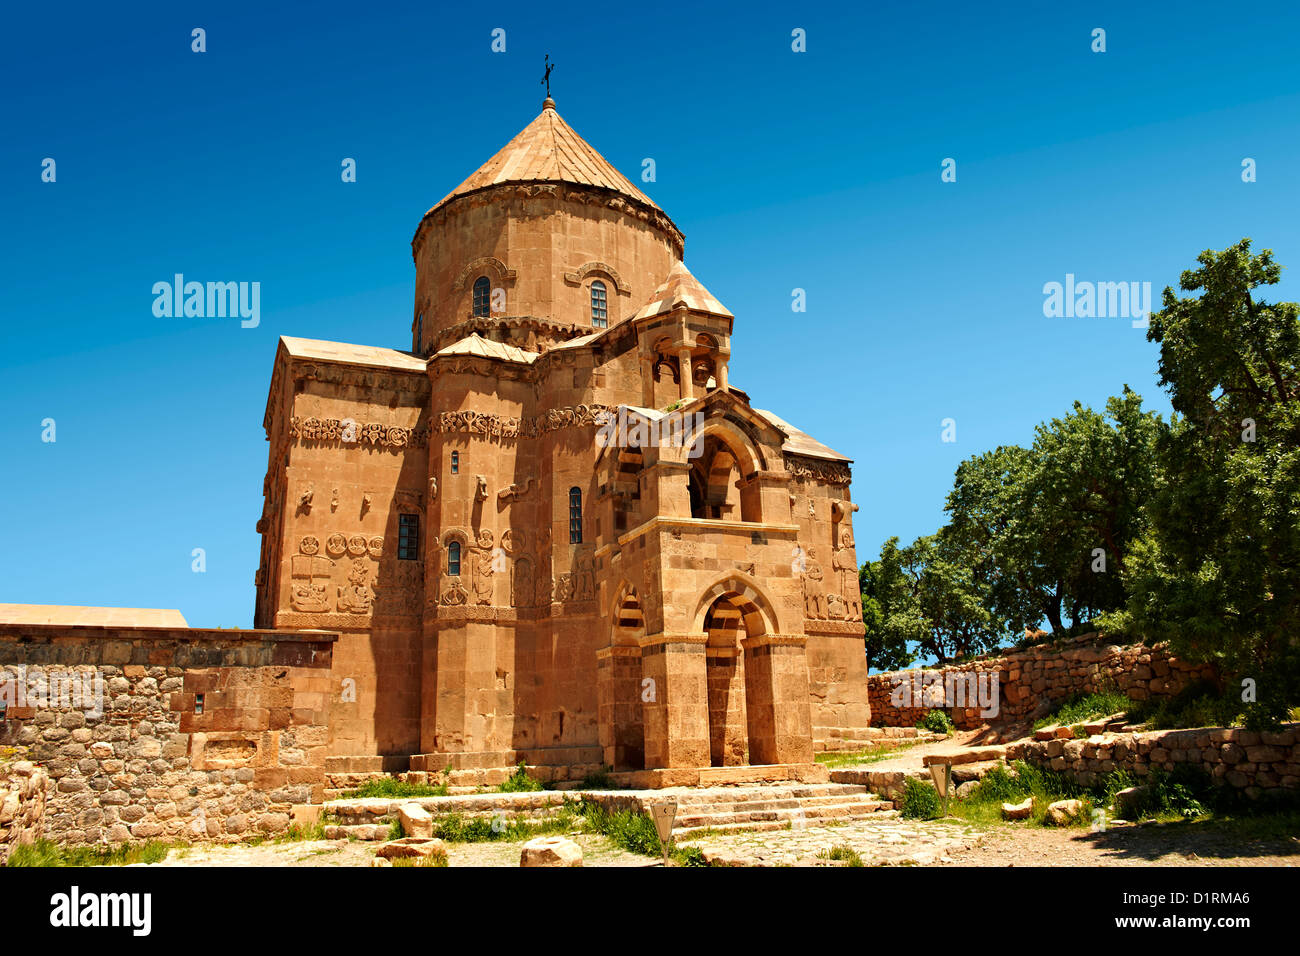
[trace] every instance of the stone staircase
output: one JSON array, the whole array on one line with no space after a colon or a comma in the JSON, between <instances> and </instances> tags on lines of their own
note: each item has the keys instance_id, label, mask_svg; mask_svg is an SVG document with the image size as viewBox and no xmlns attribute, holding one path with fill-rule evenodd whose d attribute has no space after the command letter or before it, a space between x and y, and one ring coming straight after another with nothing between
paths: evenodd
<instances>
[{"instance_id":1,"label":"stone staircase","mask_svg":"<svg viewBox=\"0 0 1300 956\"><path fill-rule=\"evenodd\" d=\"M892 803L878 798L866 786L846 783L787 783L743 786L725 786L647 790L610 790L548 791L399 798L338 799L325 803L327 839L388 840L402 805L414 802L435 817L455 813L467 819L478 818L542 821L558 812L566 800L590 799L612 810L630 809L648 813L652 806L672 799L678 803L673 836L680 841L711 832L771 830L806 827L866 818L896 816Z\"/></svg>"},{"instance_id":2,"label":"stone staircase","mask_svg":"<svg viewBox=\"0 0 1300 956\"><path fill-rule=\"evenodd\" d=\"M677 792L658 791L643 800L646 808L665 799L675 799L678 804L673 837L680 840L708 832L761 831L806 827L860 819L871 816L896 816L892 803L878 798L864 786L852 784L814 783L741 787L702 788Z\"/></svg>"}]
</instances>

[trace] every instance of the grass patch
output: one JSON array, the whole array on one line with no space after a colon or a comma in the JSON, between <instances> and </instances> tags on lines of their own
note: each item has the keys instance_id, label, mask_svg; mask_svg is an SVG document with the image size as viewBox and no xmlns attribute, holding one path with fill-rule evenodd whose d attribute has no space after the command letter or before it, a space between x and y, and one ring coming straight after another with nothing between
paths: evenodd
<instances>
[{"instance_id":1,"label":"grass patch","mask_svg":"<svg viewBox=\"0 0 1300 956\"><path fill-rule=\"evenodd\" d=\"M424 857L400 857L390 861L393 867L449 867L448 857L441 854L432 854Z\"/></svg>"},{"instance_id":2,"label":"grass patch","mask_svg":"<svg viewBox=\"0 0 1300 956\"><path fill-rule=\"evenodd\" d=\"M1172 698L1145 702L1133 710L1132 716L1151 730L1242 726L1244 722L1244 710L1240 700L1230 695L1222 695L1216 686L1206 681L1198 681L1188 686Z\"/></svg>"},{"instance_id":3,"label":"grass patch","mask_svg":"<svg viewBox=\"0 0 1300 956\"><path fill-rule=\"evenodd\" d=\"M592 832L602 835L621 848L630 852L653 857L663 857L663 847L653 820L648 814L627 809L611 810L596 802L585 799L577 806L587 828ZM677 847L675 841L669 841L669 859L678 866L707 866L702 852L697 846Z\"/></svg>"},{"instance_id":4,"label":"grass patch","mask_svg":"<svg viewBox=\"0 0 1300 956\"><path fill-rule=\"evenodd\" d=\"M1052 724L1067 725L1076 725L1120 712L1130 712L1135 705L1126 695L1114 689L1106 689L1101 692L1074 696L1063 703L1048 716L1036 721L1032 728L1036 730Z\"/></svg>"},{"instance_id":5,"label":"grass patch","mask_svg":"<svg viewBox=\"0 0 1300 956\"><path fill-rule=\"evenodd\" d=\"M838 845L828 850L818 851L817 857L824 859L842 861L847 867L861 867L865 865L860 855L851 847L847 845Z\"/></svg>"},{"instance_id":6,"label":"grass patch","mask_svg":"<svg viewBox=\"0 0 1300 956\"><path fill-rule=\"evenodd\" d=\"M326 840L323 821L305 825L292 824L285 832L274 838L273 843L280 844L295 842L322 840Z\"/></svg>"},{"instance_id":7,"label":"grass patch","mask_svg":"<svg viewBox=\"0 0 1300 956\"><path fill-rule=\"evenodd\" d=\"M1080 799L1084 804L1083 811L1074 823L1080 826L1090 824L1093 800L1088 791L1065 776L1018 760L1010 768L1003 766L993 767L982 779L971 796L963 800L951 799L949 805L949 814L965 821L985 825L1002 823L1001 804L1006 803L1019 803L1028 798L1033 798L1033 812L1026 822L1031 825L1050 826L1047 817L1047 808L1050 803L1066 799Z\"/></svg>"},{"instance_id":8,"label":"grass patch","mask_svg":"<svg viewBox=\"0 0 1300 956\"><path fill-rule=\"evenodd\" d=\"M540 791L544 789L544 784L529 775L524 761L520 761L515 772L497 788L498 792L527 792Z\"/></svg>"},{"instance_id":9,"label":"grass patch","mask_svg":"<svg viewBox=\"0 0 1300 956\"><path fill-rule=\"evenodd\" d=\"M942 710L932 709L925 714L916 724L916 728L942 734L951 734L955 732L955 725L947 712Z\"/></svg>"},{"instance_id":10,"label":"grass patch","mask_svg":"<svg viewBox=\"0 0 1300 956\"><path fill-rule=\"evenodd\" d=\"M875 744L861 750L852 752L825 752L814 755L815 761L830 768L876 763L887 759L896 754L926 742L918 739L901 739L895 745Z\"/></svg>"},{"instance_id":11,"label":"grass patch","mask_svg":"<svg viewBox=\"0 0 1300 956\"><path fill-rule=\"evenodd\" d=\"M939 816L941 804L939 795L932 784L909 777L905 779L900 811L903 818L912 819L932 819Z\"/></svg>"},{"instance_id":12,"label":"grass patch","mask_svg":"<svg viewBox=\"0 0 1300 956\"><path fill-rule=\"evenodd\" d=\"M448 795L448 786L446 782L432 786L425 784L412 784L393 778L379 778L365 782L360 787L341 793L341 799L384 798L397 799L411 797L444 796Z\"/></svg>"},{"instance_id":13,"label":"grass patch","mask_svg":"<svg viewBox=\"0 0 1300 956\"><path fill-rule=\"evenodd\" d=\"M611 775L612 768L606 765L598 771L587 774L582 781L582 788L587 789L612 790L618 788Z\"/></svg>"},{"instance_id":14,"label":"grass patch","mask_svg":"<svg viewBox=\"0 0 1300 956\"><path fill-rule=\"evenodd\" d=\"M101 847L63 846L47 839L40 839L31 844L20 844L12 850L6 865L10 867L64 867L119 866L142 863L147 864L158 863L166 858L174 844L157 841L149 841L143 844L124 844L111 847Z\"/></svg>"}]
</instances>

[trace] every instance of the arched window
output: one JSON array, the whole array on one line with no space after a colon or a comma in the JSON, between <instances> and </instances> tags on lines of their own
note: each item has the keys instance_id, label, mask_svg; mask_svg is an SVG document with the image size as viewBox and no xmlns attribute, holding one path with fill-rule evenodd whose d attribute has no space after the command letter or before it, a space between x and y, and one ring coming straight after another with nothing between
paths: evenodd
<instances>
[{"instance_id":1,"label":"arched window","mask_svg":"<svg viewBox=\"0 0 1300 956\"><path fill-rule=\"evenodd\" d=\"M417 352L421 351L423 332L423 314L421 311L417 318L415 344L414 350Z\"/></svg>"},{"instance_id":2,"label":"arched window","mask_svg":"<svg viewBox=\"0 0 1300 956\"><path fill-rule=\"evenodd\" d=\"M604 328L608 326L607 315L607 295L605 283L597 279L591 286L591 323L593 327Z\"/></svg>"},{"instance_id":3,"label":"arched window","mask_svg":"<svg viewBox=\"0 0 1300 956\"><path fill-rule=\"evenodd\" d=\"M582 520L582 493L580 488L572 487L569 493L570 535L570 543L581 544L583 539Z\"/></svg>"},{"instance_id":4,"label":"arched window","mask_svg":"<svg viewBox=\"0 0 1300 956\"><path fill-rule=\"evenodd\" d=\"M491 295L490 282L488 276L481 276L475 280L473 287L473 317L487 317L490 313L490 299Z\"/></svg>"},{"instance_id":5,"label":"arched window","mask_svg":"<svg viewBox=\"0 0 1300 956\"><path fill-rule=\"evenodd\" d=\"M458 474L459 466L459 455L458 451L453 451L451 454L451 474Z\"/></svg>"},{"instance_id":6,"label":"arched window","mask_svg":"<svg viewBox=\"0 0 1300 956\"><path fill-rule=\"evenodd\" d=\"M448 544L448 574L456 576L460 575L461 550L461 544L457 541L453 541Z\"/></svg>"}]
</instances>

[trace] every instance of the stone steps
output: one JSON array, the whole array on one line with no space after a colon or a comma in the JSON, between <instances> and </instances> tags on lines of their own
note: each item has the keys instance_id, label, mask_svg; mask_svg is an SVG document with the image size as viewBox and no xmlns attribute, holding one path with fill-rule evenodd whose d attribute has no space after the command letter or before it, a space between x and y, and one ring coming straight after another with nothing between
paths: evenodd
<instances>
[{"instance_id":1,"label":"stone steps","mask_svg":"<svg viewBox=\"0 0 1300 956\"><path fill-rule=\"evenodd\" d=\"M694 814L676 818L674 829L675 834L725 826L740 828L745 824L774 822L782 824L824 822L832 820L856 819L886 810L892 810L892 803L876 800L864 800L853 803L818 807L787 807L767 809L750 809Z\"/></svg>"},{"instance_id":2,"label":"stone steps","mask_svg":"<svg viewBox=\"0 0 1300 956\"><path fill-rule=\"evenodd\" d=\"M333 800L323 807L330 819L325 832L333 838L388 840L392 822L398 819L401 805L414 803L436 817L456 812L467 818L501 818L537 822L550 818L569 800L585 797L612 810L628 809L645 813L660 802L677 801L674 834L679 837L706 830L762 830L860 819L892 811L893 804L876 796L867 786L855 783L814 783L640 791L608 791L492 793L392 799L380 798Z\"/></svg>"}]
</instances>

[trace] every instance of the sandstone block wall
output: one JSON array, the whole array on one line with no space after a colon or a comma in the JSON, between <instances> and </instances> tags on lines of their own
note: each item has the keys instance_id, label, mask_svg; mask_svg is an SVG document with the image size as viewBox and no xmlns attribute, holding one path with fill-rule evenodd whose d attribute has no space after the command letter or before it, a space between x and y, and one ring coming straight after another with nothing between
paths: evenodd
<instances>
[{"instance_id":1,"label":"sandstone block wall","mask_svg":"<svg viewBox=\"0 0 1300 956\"><path fill-rule=\"evenodd\" d=\"M1018 759L1070 775L1090 787L1111 771L1124 770L1141 780L1156 770L1171 772L1180 765L1191 765L1208 773L1215 784L1236 788L1251 798L1284 789L1300 787L1300 724L1287 724L1275 732L1256 732L1235 728L1217 728L1143 732L1078 740L1028 741L1008 746L1007 760Z\"/></svg>"},{"instance_id":2,"label":"sandstone block wall","mask_svg":"<svg viewBox=\"0 0 1300 956\"><path fill-rule=\"evenodd\" d=\"M0 865L4 864L15 846L21 843L29 844L44 837L44 822L46 803L46 791L49 781L46 771L29 760L13 758L25 756L25 752L20 750L9 757L0 756Z\"/></svg>"},{"instance_id":3,"label":"sandstone block wall","mask_svg":"<svg viewBox=\"0 0 1300 956\"><path fill-rule=\"evenodd\" d=\"M69 844L93 844L148 840L235 840L254 833L274 834L289 828L291 806L323 800L325 758L329 743L330 653L336 634L302 635L262 632L4 626L0 628L0 679L12 687L38 669L48 679L95 674L102 684L102 707L86 710L86 700L49 700L8 707L0 731L0 744L22 745L49 778L42 823L45 837Z\"/></svg>"},{"instance_id":4,"label":"sandstone block wall","mask_svg":"<svg viewBox=\"0 0 1300 956\"><path fill-rule=\"evenodd\" d=\"M998 714L985 718L969 697L961 707L942 700L927 706L918 699L901 708L894 701L894 691L900 681L911 680L912 670L877 674L867 677L868 695L873 723L878 726L912 726L930 709L948 710L958 728L971 729L986 723L1032 721L1048 714L1054 706L1077 695L1097 692L1114 687L1135 701L1172 697L1197 680L1216 678L1212 666L1194 664L1172 657L1166 644L1121 646L1107 643L1103 635L1089 634L1061 643L975 659L959 665L925 670L924 674L937 674L942 681L971 686L971 679L998 677Z\"/></svg>"}]
</instances>

